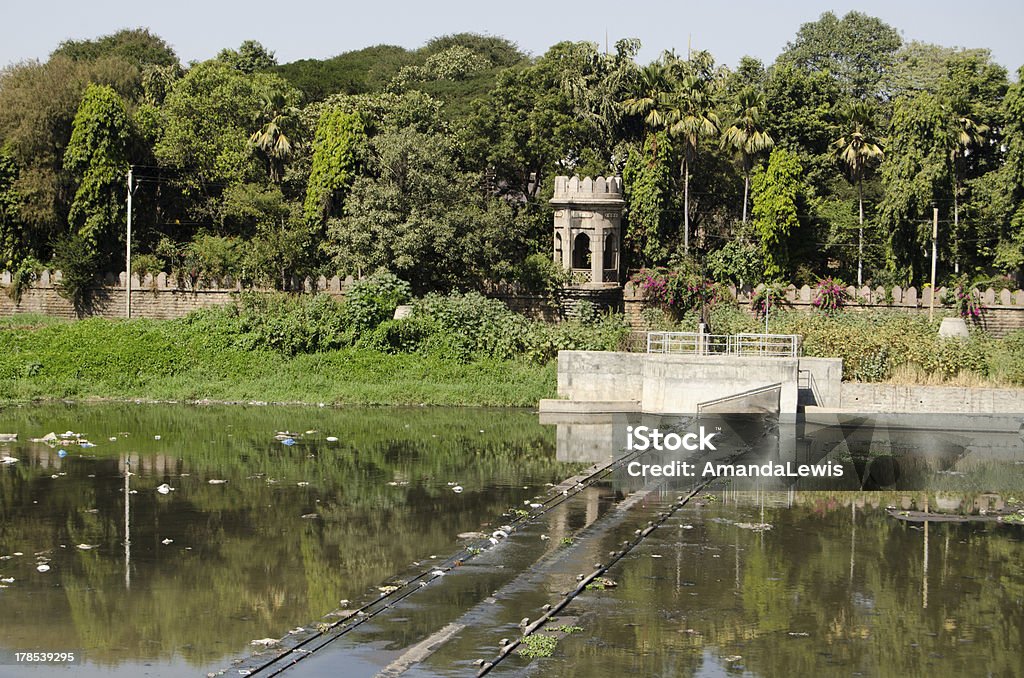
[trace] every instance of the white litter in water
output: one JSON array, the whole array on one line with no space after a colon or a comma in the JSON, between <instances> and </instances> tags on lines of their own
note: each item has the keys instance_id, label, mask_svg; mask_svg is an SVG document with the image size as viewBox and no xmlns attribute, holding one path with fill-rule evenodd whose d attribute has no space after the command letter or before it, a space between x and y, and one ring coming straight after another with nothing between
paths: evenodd
<instances>
[{"instance_id":1,"label":"white litter in water","mask_svg":"<svg viewBox=\"0 0 1024 678\"><path fill-rule=\"evenodd\" d=\"M224 484L228 481L227 480L221 479L211 479L207 482L212 485Z\"/></svg>"},{"instance_id":2,"label":"white litter in water","mask_svg":"<svg viewBox=\"0 0 1024 678\"><path fill-rule=\"evenodd\" d=\"M268 647L276 644L279 642L277 639L269 638L260 639L252 640L250 644L253 646L261 646Z\"/></svg>"},{"instance_id":3,"label":"white litter in water","mask_svg":"<svg viewBox=\"0 0 1024 678\"><path fill-rule=\"evenodd\" d=\"M8 577L6 578L0 578L0 582L7 583L13 583L16 579L12 577Z\"/></svg>"},{"instance_id":4,"label":"white litter in water","mask_svg":"<svg viewBox=\"0 0 1024 678\"><path fill-rule=\"evenodd\" d=\"M173 540L169 538L165 538L165 539L161 541L162 544L167 545L173 543Z\"/></svg>"},{"instance_id":5,"label":"white litter in water","mask_svg":"<svg viewBox=\"0 0 1024 678\"><path fill-rule=\"evenodd\" d=\"M459 485L454 485L456 486L452 487L452 491L456 493L460 493L463 492L463 487Z\"/></svg>"},{"instance_id":6,"label":"white litter in water","mask_svg":"<svg viewBox=\"0 0 1024 678\"><path fill-rule=\"evenodd\" d=\"M164 483L156 488L157 492L164 495L168 494L175 489L169 486L168 484Z\"/></svg>"},{"instance_id":7,"label":"white litter in water","mask_svg":"<svg viewBox=\"0 0 1024 678\"><path fill-rule=\"evenodd\" d=\"M161 440L161 436L159 435L154 435L154 440Z\"/></svg>"},{"instance_id":8,"label":"white litter in water","mask_svg":"<svg viewBox=\"0 0 1024 678\"><path fill-rule=\"evenodd\" d=\"M433 576L444 576L445 572L441 570L434 570L432 573Z\"/></svg>"},{"instance_id":9,"label":"white litter in water","mask_svg":"<svg viewBox=\"0 0 1024 678\"><path fill-rule=\"evenodd\" d=\"M36 567L37 571L42 573L46 572L50 570L50 566L44 563L40 564Z\"/></svg>"},{"instance_id":10,"label":"white litter in water","mask_svg":"<svg viewBox=\"0 0 1024 678\"><path fill-rule=\"evenodd\" d=\"M93 544L87 544L83 543L77 545L77 548L81 550L90 550L95 548L99 545Z\"/></svg>"},{"instance_id":11,"label":"white litter in water","mask_svg":"<svg viewBox=\"0 0 1024 678\"><path fill-rule=\"evenodd\" d=\"M0 457L0 463L3 463L5 465L9 465L18 462L18 459L10 456L6 456Z\"/></svg>"},{"instance_id":12,"label":"white litter in water","mask_svg":"<svg viewBox=\"0 0 1024 678\"><path fill-rule=\"evenodd\" d=\"M306 481L300 481L296 483L298 484L297 485L301 487L308 486L310 483Z\"/></svg>"}]
</instances>

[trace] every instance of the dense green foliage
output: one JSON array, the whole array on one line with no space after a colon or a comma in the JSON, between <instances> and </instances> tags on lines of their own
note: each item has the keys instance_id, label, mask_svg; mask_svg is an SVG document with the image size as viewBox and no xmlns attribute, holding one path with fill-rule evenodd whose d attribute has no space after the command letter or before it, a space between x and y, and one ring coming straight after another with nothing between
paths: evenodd
<instances>
[{"instance_id":1,"label":"dense green foliage","mask_svg":"<svg viewBox=\"0 0 1024 678\"><path fill-rule=\"evenodd\" d=\"M400 320L389 320L398 304L408 300L409 285L382 271L356 284L342 304L325 295L243 294L233 306L198 311L180 320L123 322L95 319L73 323L46 321L23 316L0 323L0 378L6 398L85 396L246 399L311 402L530 405L554 393L553 359L561 349L607 350L622 347L629 330L619 316L608 316L589 323L567 322L557 326L529 320L476 293L427 296L414 302L414 314Z\"/></svg>"},{"instance_id":2,"label":"dense green foliage","mask_svg":"<svg viewBox=\"0 0 1024 678\"><path fill-rule=\"evenodd\" d=\"M63 236L79 232L97 251L92 272L122 270L124 169L135 166L137 252L157 257L161 269L198 284L223 276L290 289L292 275L361 275L384 267L410 282L415 294L485 288L500 281L529 285L527 257L549 250L553 178L560 174L623 175L627 196L623 266L634 269L667 265L685 252L720 280L752 284L777 278L806 284L829 276L871 284L924 283L931 206L940 208L939 276L1019 276L1024 262L1024 93L987 51L902 42L898 30L873 17L852 11L841 18L829 12L801 27L772 65L746 57L733 69L719 66L708 52L665 53L651 64L637 64L638 40L624 39L605 52L590 42L561 42L532 58L503 38L460 33L436 38L417 50L382 45L319 60L278 65L271 49L251 40L184 67L163 40L141 28L59 46L47 61L16 64L0 73L0 263L13 270L28 256L49 265Z\"/></svg>"}]
</instances>

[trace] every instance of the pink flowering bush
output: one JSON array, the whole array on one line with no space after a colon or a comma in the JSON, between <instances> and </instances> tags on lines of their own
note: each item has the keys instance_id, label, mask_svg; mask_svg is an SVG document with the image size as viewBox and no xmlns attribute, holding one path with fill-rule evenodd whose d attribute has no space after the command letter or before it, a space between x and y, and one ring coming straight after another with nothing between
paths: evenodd
<instances>
[{"instance_id":1,"label":"pink flowering bush","mask_svg":"<svg viewBox=\"0 0 1024 678\"><path fill-rule=\"evenodd\" d=\"M814 307L828 315L833 315L842 309L848 297L848 294L842 281L831 277L827 277L820 280L816 286L815 293L812 303Z\"/></svg>"},{"instance_id":2,"label":"pink flowering bush","mask_svg":"<svg viewBox=\"0 0 1024 678\"><path fill-rule=\"evenodd\" d=\"M981 294L977 287L970 284L966 276L961 276L953 280L942 300L943 304L953 306L960 318L979 324L983 320L984 306L981 300Z\"/></svg>"},{"instance_id":3,"label":"pink flowering bush","mask_svg":"<svg viewBox=\"0 0 1024 678\"><path fill-rule=\"evenodd\" d=\"M678 315L684 314L688 311L706 305L713 305L721 299L721 291L718 285L712 281L693 274L687 274L661 267L651 269L641 269L631 280L641 291L648 304L655 305Z\"/></svg>"},{"instance_id":4,"label":"pink flowering bush","mask_svg":"<svg viewBox=\"0 0 1024 678\"><path fill-rule=\"evenodd\" d=\"M752 298L751 303L753 309L758 317L764 319L769 312L775 309L783 306L786 302L785 291L785 285L781 282L770 282L761 287Z\"/></svg>"}]
</instances>

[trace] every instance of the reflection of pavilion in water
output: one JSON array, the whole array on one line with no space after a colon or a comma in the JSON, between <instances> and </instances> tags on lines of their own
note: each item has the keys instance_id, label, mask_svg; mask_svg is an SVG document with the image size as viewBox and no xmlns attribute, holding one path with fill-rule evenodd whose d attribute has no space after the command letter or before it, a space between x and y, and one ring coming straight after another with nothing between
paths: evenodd
<instances>
[{"instance_id":1,"label":"reflection of pavilion in water","mask_svg":"<svg viewBox=\"0 0 1024 678\"><path fill-rule=\"evenodd\" d=\"M23 447L22 453L25 458L25 462L43 469L59 472L68 463L74 463L76 457L80 455L107 462L112 470L115 461L118 474L123 475L126 469L126 462L130 464L133 473L156 477L167 475L175 476L188 471L182 458L159 454L120 454L116 457L95 457L86 454L78 446L50 447L39 444ZM63 449L68 455L62 459L59 453Z\"/></svg>"}]
</instances>

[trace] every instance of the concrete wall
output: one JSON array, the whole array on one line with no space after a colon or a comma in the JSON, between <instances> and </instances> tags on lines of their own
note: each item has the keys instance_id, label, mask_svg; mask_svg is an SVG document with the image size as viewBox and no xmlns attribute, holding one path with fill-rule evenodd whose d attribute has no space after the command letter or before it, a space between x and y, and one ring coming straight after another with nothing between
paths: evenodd
<instances>
[{"instance_id":1,"label":"concrete wall","mask_svg":"<svg viewBox=\"0 0 1024 678\"><path fill-rule=\"evenodd\" d=\"M699 404L776 384L782 384L780 404L781 412L796 412L799 359L705 356L587 351L560 351L558 362L558 392L560 397L575 401L639 401L643 413L696 413Z\"/></svg>"},{"instance_id":2,"label":"concrete wall","mask_svg":"<svg viewBox=\"0 0 1024 678\"><path fill-rule=\"evenodd\" d=\"M1024 415L1024 389L1009 389L933 386L906 386L891 384L876 384L848 382L841 384L841 406L843 410L854 412L965 413L1019 413Z\"/></svg>"},{"instance_id":3,"label":"concrete wall","mask_svg":"<svg viewBox=\"0 0 1024 678\"><path fill-rule=\"evenodd\" d=\"M641 401L643 396L644 363L649 355L637 353L587 351L560 351L558 357L558 394L561 398L580 401Z\"/></svg>"},{"instance_id":4,"label":"concrete wall","mask_svg":"<svg viewBox=\"0 0 1024 678\"><path fill-rule=\"evenodd\" d=\"M799 405L804 406L810 405L829 408L838 408L841 404L842 358L826 358L800 357L799 362Z\"/></svg>"}]
</instances>

